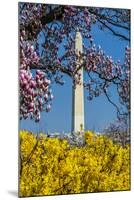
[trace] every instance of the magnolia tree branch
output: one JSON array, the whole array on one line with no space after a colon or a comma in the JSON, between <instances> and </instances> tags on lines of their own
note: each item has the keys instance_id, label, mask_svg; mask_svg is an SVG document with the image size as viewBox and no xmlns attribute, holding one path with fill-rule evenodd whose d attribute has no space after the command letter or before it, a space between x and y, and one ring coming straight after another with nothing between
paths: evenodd
<instances>
[{"instance_id":1,"label":"magnolia tree branch","mask_svg":"<svg viewBox=\"0 0 134 200\"><path fill-rule=\"evenodd\" d=\"M102 29L107 29L114 35L124 40L130 41L130 10L116 9L96 8L89 8L89 12L95 15L96 17L96 22L100 22L98 23L102 26L99 27Z\"/></svg>"},{"instance_id":2,"label":"magnolia tree branch","mask_svg":"<svg viewBox=\"0 0 134 200\"><path fill-rule=\"evenodd\" d=\"M101 47L94 44L92 35L91 34L92 25L100 23L107 28L112 31L114 35L121 37L126 40L130 39L126 35L115 32L113 27L117 27L122 29L129 30L129 11L118 9L106 9L82 7L49 5L41 4L33 4L21 3L20 10L20 90L20 117L26 119L29 117L38 122L40 119L40 113L43 111L49 112L52 105L53 95L51 87L53 83L64 84L64 75L71 77L74 88L77 84L81 84L81 75L79 71L83 67L85 72L89 75L89 81L84 82L84 86L88 91L88 99L90 100L104 93L106 94L108 101L116 107L109 97L106 92L113 83L117 87L117 91L119 96L120 102L128 112L128 116L130 113L130 97L129 93L130 89L130 48L126 46L125 53L125 58L123 64L119 61L115 62L111 56L107 56ZM83 39L83 53L77 52L75 50L75 37L77 29L81 32ZM85 40L87 41L85 45ZM120 113L118 108L118 113Z\"/></svg>"},{"instance_id":3,"label":"magnolia tree branch","mask_svg":"<svg viewBox=\"0 0 134 200\"><path fill-rule=\"evenodd\" d=\"M103 28L105 28L111 31L113 35L114 35L125 40L130 41L130 10L125 10L126 12L127 13L123 14L124 10L122 9L109 9L95 8L91 8L89 7L88 9L89 13L90 13L94 15L94 23L99 22L103 25ZM42 11L42 14L39 19L38 19L42 27L43 27L48 24L53 22L54 21L59 21L63 23L64 23L64 17L66 6L54 5L49 5L50 8L48 12L46 12L46 13ZM23 25L21 24L20 28L23 29L25 25L25 29L33 34L32 33L34 32L33 36L34 34L35 38L40 31L40 26L34 25L34 21L33 23L31 23ZM124 35L121 30L115 31L114 28L117 28L115 27L123 29L127 31L128 31L128 36ZM80 10L84 7L78 7ZM24 9L24 4L21 11ZM44 9L45 11L45 7L44 5Z\"/></svg>"},{"instance_id":4,"label":"magnolia tree branch","mask_svg":"<svg viewBox=\"0 0 134 200\"><path fill-rule=\"evenodd\" d=\"M128 41L130 41L130 38L129 38L122 34L114 30L114 29L107 25L107 23L102 21L99 19L98 20L103 26L104 27L108 29L110 32L111 30L111 32L113 35Z\"/></svg>"}]
</instances>

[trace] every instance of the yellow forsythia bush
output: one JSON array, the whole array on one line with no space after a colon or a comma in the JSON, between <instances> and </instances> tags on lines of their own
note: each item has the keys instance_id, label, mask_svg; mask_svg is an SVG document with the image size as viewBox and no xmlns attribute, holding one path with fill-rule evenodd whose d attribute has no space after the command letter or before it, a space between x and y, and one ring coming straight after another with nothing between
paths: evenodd
<instances>
[{"instance_id":1,"label":"yellow forsythia bush","mask_svg":"<svg viewBox=\"0 0 134 200\"><path fill-rule=\"evenodd\" d=\"M89 131L85 132L83 137L85 137L85 145L78 147L77 145L71 146L66 139L50 138L44 134L40 134L38 138L33 134L27 131L20 131L20 179L19 186L20 190L19 193L20 197L44 195L64 194L75 193L97 192L104 191L130 190L130 149L129 144L123 147L118 144L115 144L105 136L101 135L96 135Z\"/></svg>"}]
</instances>

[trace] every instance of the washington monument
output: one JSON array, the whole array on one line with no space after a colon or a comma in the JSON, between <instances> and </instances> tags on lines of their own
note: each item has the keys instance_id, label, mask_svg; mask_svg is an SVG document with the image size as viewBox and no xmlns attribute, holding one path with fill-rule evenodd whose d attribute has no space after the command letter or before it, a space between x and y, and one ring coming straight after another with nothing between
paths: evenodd
<instances>
[{"instance_id":1,"label":"washington monument","mask_svg":"<svg viewBox=\"0 0 134 200\"><path fill-rule=\"evenodd\" d=\"M72 132L75 132L73 133L84 131L84 99L83 82L83 69L82 67L79 71L79 72L81 75L81 84L79 85L77 84L75 88L73 86L72 91ZM77 52L81 52L81 54L83 50L82 43L82 37L80 32L78 31L76 32L75 45L75 51ZM78 61L76 62L80 62L82 61Z\"/></svg>"}]
</instances>

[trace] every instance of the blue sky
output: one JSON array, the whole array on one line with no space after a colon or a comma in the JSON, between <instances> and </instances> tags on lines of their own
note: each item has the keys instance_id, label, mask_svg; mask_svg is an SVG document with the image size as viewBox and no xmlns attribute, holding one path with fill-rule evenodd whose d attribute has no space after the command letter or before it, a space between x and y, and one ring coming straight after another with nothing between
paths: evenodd
<instances>
[{"instance_id":1,"label":"blue sky","mask_svg":"<svg viewBox=\"0 0 134 200\"><path fill-rule=\"evenodd\" d=\"M42 113L40 122L38 124L33 121L29 119L20 121L20 129L26 129L32 131L36 133L37 131L50 132L66 132L66 133L70 132L71 128L71 118L72 100L72 96L71 79L67 77L66 76L65 81L66 82L63 86L55 85L52 87L53 91L54 97L52 109L49 113ZM104 95L100 95L102 96L96 98L92 101L88 101L87 98L87 93L86 90L84 95L85 107L85 129L88 130L93 130L101 132L109 123L114 121L116 118L116 111L114 107L109 103ZM97 45L101 45L101 46L104 50L106 54L112 56L116 62L119 58L122 62L124 58L125 47L127 46L127 42L119 39L118 37L115 37L110 34L100 30L95 26L93 26L92 29L92 34L94 39L94 43ZM115 89L112 86L111 92L113 95L113 100L117 101L117 97Z\"/></svg>"}]
</instances>

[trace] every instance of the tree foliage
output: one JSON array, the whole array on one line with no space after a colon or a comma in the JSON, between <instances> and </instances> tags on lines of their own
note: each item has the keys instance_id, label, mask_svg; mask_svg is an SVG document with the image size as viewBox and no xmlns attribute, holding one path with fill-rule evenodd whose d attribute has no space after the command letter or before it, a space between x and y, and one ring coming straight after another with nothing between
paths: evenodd
<instances>
[{"instance_id":1,"label":"tree foliage","mask_svg":"<svg viewBox=\"0 0 134 200\"><path fill-rule=\"evenodd\" d=\"M110 125L103 130L105 131L103 131L105 135L115 142L118 143L119 143L123 146L127 145L125 144L130 144L130 125L127 123L126 123L123 121L116 120L114 123L110 123Z\"/></svg>"},{"instance_id":2,"label":"tree foliage","mask_svg":"<svg viewBox=\"0 0 134 200\"><path fill-rule=\"evenodd\" d=\"M128 45L124 51L125 57L124 62L114 61L112 57L105 54L104 50L100 47L95 45L91 31L94 24L100 28L101 30L108 31L120 39L127 40L129 46L130 34L130 10L124 9L94 8L86 7L82 7L51 5L28 3L20 3L19 6L20 44L20 118L26 118L30 117L38 121L40 120L40 112L44 111L48 112L51 108L53 96L51 89L52 84L56 83L61 85L64 84L64 76L69 76L72 80L73 85L81 84L81 79L79 69L83 67L85 72L88 76L88 81L84 82L84 86L88 92L88 99L91 100L95 97L101 95L102 93L106 95L107 99L116 109L118 118L127 118L130 113L130 49ZM80 30L83 38L83 53L76 52L74 47L76 31ZM119 96L120 107L113 101L110 95L110 87L112 83L115 87ZM80 60L83 62L78 62Z\"/></svg>"},{"instance_id":3,"label":"tree foliage","mask_svg":"<svg viewBox=\"0 0 134 200\"><path fill-rule=\"evenodd\" d=\"M20 188L19 195L25 197L31 196L48 195L62 194L81 193L92 192L109 191L130 190L130 153L129 144L124 147L118 144L113 144L112 140L108 139L106 136L93 134L91 131L87 131L84 133L85 141L85 146L70 145L66 139L52 138L48 137L44 134L40 134L38 137L30 132L26 131L20 131L20 160L21 158L20 167Z\"/></svg>"}]
</instances>

